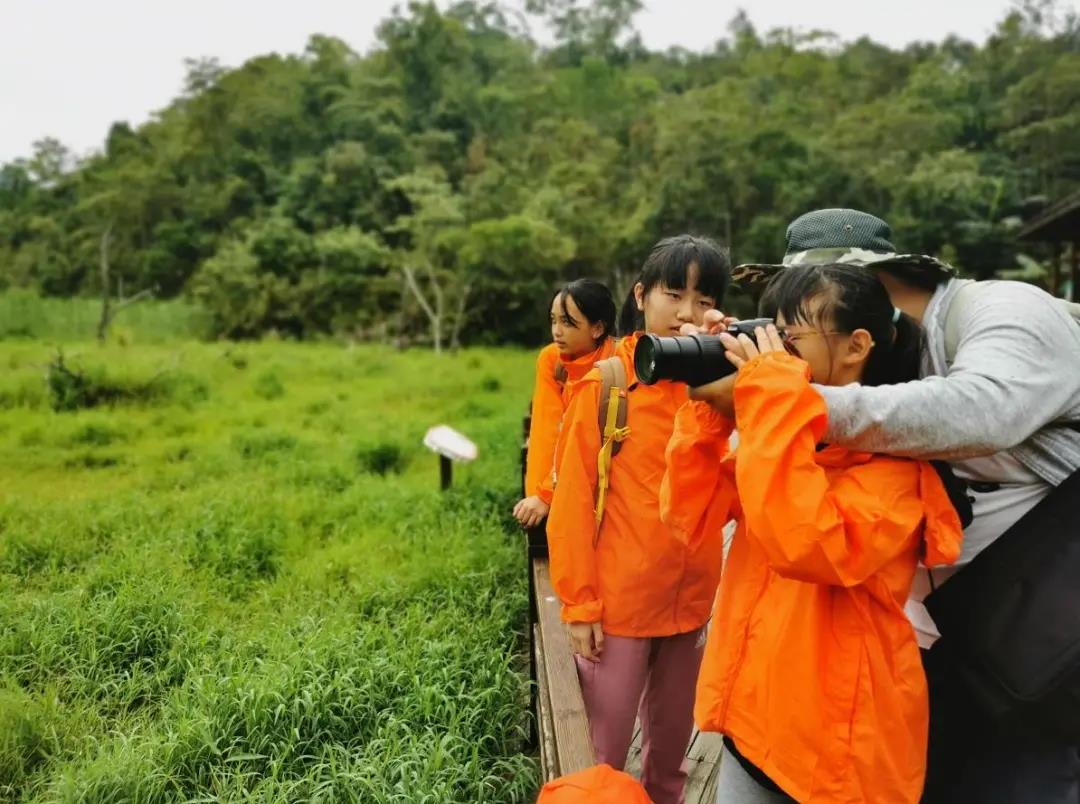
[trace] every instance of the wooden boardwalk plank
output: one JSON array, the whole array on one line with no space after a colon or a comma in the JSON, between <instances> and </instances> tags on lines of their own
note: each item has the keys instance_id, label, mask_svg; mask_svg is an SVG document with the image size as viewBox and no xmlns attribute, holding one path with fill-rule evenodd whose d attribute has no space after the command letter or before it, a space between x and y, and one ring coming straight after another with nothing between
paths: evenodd
<instances>
[{"instance_id":1,"label":"wooden boardwalk plank","mask_svg":"<svg viewBox=\"0 0 1080 804\"><path fill-rule=\"evenodd\" d=\"M536 697L537 717L541 768L544 780L549 781L557 775L557 763L554 746L554 732L551 711L550 693L541 648L539 625L533 625L533 643L535 658L537 692Z\"/></svg>"},{"instance_id":2,"label":"wooden boardwalk plank","mask_svg":"<svg viewBox=\"0 0 1080 804\"><path fill-rule=\"evenodd\" d=\"M540 736L541 762L545 780L575 772L596 764L575 664L566 633L560 617L560 604L552 589L547 559L535 558L532 563L533 581L537 618L533 631L537 681L537 714ZM699 732L695 727L687 749L688 770L686 804L714 804L715 786L722 749L721 735ZM625 766L627 772L639 779L641 771L641 730L637 723Z\"/></svg>"},{"instance_id":3,"label":"wooden boardwalk plank","mask_svg":"<svg viewBox=\"0 0 1080 804\"><path fill-rule=\"evenodd\" d=\"M538 558L533 561L534 585L539 633L539 651L546 674L557 764L556 775L565 775L585 769L596 763L575 663L568 639L560 617L560 604L552 588L547 559Z\"/></svg>"},{"instance_id":4,"label":"wooden boardwalk plank","mask_svg":"<svg viewBox=\"0 0 1080 804\"><path fill-rule=\"evenodd\" d=\"M718 767L723 748L721 734L699 732L695 727L687 750L688 774L686 789L686 804L712 804L715 798L715 785ZM641 739L640 724L636 724L633 740L624 769L636 778L640 778L641 770Z\"/></svg>"},{"instance_id":5,"label":"wooden boardwalk plank","mask_svg":"<svg viewBox=\"0 0 1080 804\"><path fill-rule=\"evenodd\" d=\"M715 798L715 781L723 748L722 735L715 733L699 732L687 755L690 767L686 788L686 801L690 804L711 804Z\"/></svg>"}]
</instances>

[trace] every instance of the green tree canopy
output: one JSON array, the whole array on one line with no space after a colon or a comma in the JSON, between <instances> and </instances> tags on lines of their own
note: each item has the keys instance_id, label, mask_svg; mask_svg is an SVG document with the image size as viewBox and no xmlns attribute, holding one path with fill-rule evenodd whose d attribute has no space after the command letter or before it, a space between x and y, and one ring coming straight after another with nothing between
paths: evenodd
<instances>
[{"instance_id":1,"label":"green tree canopy","mask_svg":"<svg viewBox=\"0 0 1080 804\"><path fill-rule=\"evenodd\" d=\"M740 13L708 52L649 52L633 28L640 0L528 0L524 16L496 2L469 0L441 9L431 2L410 2L379 25L377 47L361 56L333 36L313 35L301 54L262 56L230 69L211 59L188 62L183 92L148 123L134 127L120 120L103 134L103 151L78 161L58 140L42 139L28 157L0 167L0 283L55 295L98 294L97 260L103 233L109 231L112 274L121 287L196 297L213 314L219 334L251 338L272 329L300 337L345 330L359 337L401 337L439 342L535 342L544 337L547 295L563 281L588 274L624 291L652 242L688 230L721 240L739 261L779 258L786 221L816 206L862 207L891 221L899 248L943 254L970 275L989 276L1047 258L1048 252L1019 248L1014 236L1021 217L1080 186L1080 17L1061 1L1023 0L982 46L954 38L892 50L865 38L846 44L827 32L759 31ZM542 48L530 33L542 28L556 39Z\"/></svg>"}]
</instances>

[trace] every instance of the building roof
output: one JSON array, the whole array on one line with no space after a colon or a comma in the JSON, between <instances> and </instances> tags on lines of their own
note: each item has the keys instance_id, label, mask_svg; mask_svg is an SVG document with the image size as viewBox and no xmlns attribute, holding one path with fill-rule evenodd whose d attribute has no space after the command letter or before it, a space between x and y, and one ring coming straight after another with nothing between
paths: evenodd
<instances>
[{"instance_id":1,"label":"building roof","mask_svg":"<svg viewBox=\"0 0 1080 804\"><path fill-rule=\"evenodd\" d=\"M1019 240L1047 242L1080 242L1080 190L1049 206L1020 229L1017 235Z\"/></svg>"}]
</instances>

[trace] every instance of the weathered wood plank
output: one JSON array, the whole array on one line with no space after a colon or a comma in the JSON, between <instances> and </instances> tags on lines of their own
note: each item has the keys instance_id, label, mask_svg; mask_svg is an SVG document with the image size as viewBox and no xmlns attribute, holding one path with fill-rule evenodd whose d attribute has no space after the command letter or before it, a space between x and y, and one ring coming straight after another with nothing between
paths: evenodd
<instances>
[{"instance_id":1,"label":"weathered wood plank","mask_svg":"<svg viewBox=\"0 0 1080 804\"><path fill-rule=\"evenodd\" d=\"M625 772L637 778L640 778L641 768L641 739L640 722L636 722L635 725L634 735L624 768Z\"/></svg>"},{"instance_id":2,"label":"weathered wood plank","mask_svg":"<svg viewBox=\"0 0 1080 804\"><path fill-rule=\"evenodd\" d=\"M687 754L689 766L685 800L689 804L697 804L697 802L712 802L714 798L715 777L723 749L722 735L716 733L698 732Z\"/></svg>"},{"instance_id":3,"label":"weathered wood plank","mask_svg":"<svg viewBox=\"0 0 1080 804\"><path fill-rule=\"evenodd\" d=\"M687 748L686 755L688 758L694 756L695 746L702 733L694 725L692 732Z\"/></svg>"},{"instance_id":4,"label":"weathered wood plank","mask_svg":"<svg viewBox=\"0 0 1080 804\"><path fill-rule=\"evenodd\" d=\"M555 748L559 775L565 775L591 767L596 762L576 668L568 638L560 618L560 604L552 588L547 560L539 558L533 561L534 585L542 660L545 668L551 706Z\"/></svg>"},{"instance_id":5,"label":"weathered wood plank","mask_svg":"<svg viewBox=\"0 0 1080 804\"><path fill-rule=\"evenodd\" d=\"M596 764L575 664L564 627L559 616L560 606L552 588L547 559L535 558L532 569L537 621L533 627L538 689L537 701L541 759L545 780L577 771ZM720 759L723 749L720 735L700 732L694 729L687 750L688 772L686 798L687 804L712 804ZM637 778L641 776L641 730L638 722L625 767L626 771Z\"/></svg>"},{"instance_id":6,"label":"weathered wood plank","mask_svg":"<svg viewBox=\"0 0 1080 804\"><path fill-rule=\"evenodd\" d=\"M550 694L546 671L543 660L539 625L534 624L533 628L537 691L536 698L536 715L540 738L539 744L542 774L545 782L554 779L559 775L554 747L554 731L551 711Z\"/></svg>"},{"instance_id":7,"label":"weathered wood plank","mask_svg":"<svg viewBox=\"0 0 1080 804\"><path fill-rule=\"evenodd\" d=\"M723 749L723 740L722 735L714 732L700 732L695 727L695 735L687 752L688 759L699 762L712 762L718 758Z\"/></svg>"},{"instance_id":8,"label":"weathered wood plank","mask_svg":"<svg viewBox=\"0 0 1080 804\"><path fill-rule=\"evenodd\" d=\"M721 734L699 732L695 727L687 751L687 770L688 774L685 799L688 804L712 804L715 797L714 793L718 765L723 748ZM624 770L636 778L640 778L641 770L641 738L640 723L636 723L633 740Z\"/></svg>"},{"instance_id":9,"label":"weathered wood plank","mask_svg":"<svg viewBox=\"0 0 1080 804\"><path fill-rule=\"evenodd\" d=\"M714 804L717 798L716 793L716 787L718 780L720 764L723 760L723 756L708 766L702 765L703 770L707 769L707 774L704 778L704 783L700 788L700 793L696 799L691 799L689 795L686 798L687 804Z\"/></svg>"}]
</instances>

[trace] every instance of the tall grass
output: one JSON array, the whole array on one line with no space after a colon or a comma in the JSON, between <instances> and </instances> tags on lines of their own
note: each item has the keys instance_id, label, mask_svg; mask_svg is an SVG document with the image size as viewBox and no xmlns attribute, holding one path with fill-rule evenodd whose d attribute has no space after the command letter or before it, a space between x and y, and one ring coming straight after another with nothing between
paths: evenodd
<instances>
[{"instance_id":1,"label":"tall grass","mask_svg":"<svg viewBox=\"0 0 1080 804\"><path fill-rule=\"evenodd\" d=\"M190 378L167 393L97 408L54 411L42 372L52 350L31 340L0 343L0 399L7 400L0 423L0 800L28 802L215 801L512 802L529 801L537 784L535 762L527 753L528 683L523 645L526 583L520 544L505 520L516 486L516 440L529 391L530 356L510 351L474 351L446 357L326 345L190 343L68 348L67 356L103 382L137 383L170 371ZM439 493L437 460L419 445L425 428L439 422L456 426L479 443L480 460L458 469L453 490Z\"/></svg>"},{"instance_id":2,"label":"tall grass","mask_svg":"<svg viewBox=\"0 0 1080 804\"><path fill-rule=\"evenodd\" d=\"M30 291L11 289L0 294L0 340L11 339L40 340L61 343L85 341L95 337L101 310L101 300L89 298L57 298L41 297ZM150 300L127 307L117 315L112 328L112 338L121 342L154 343L182 339L201 339L209 336L211 324L209 316L198 307L180 300L160 301Z\"/></svg>"}]
</instances>

